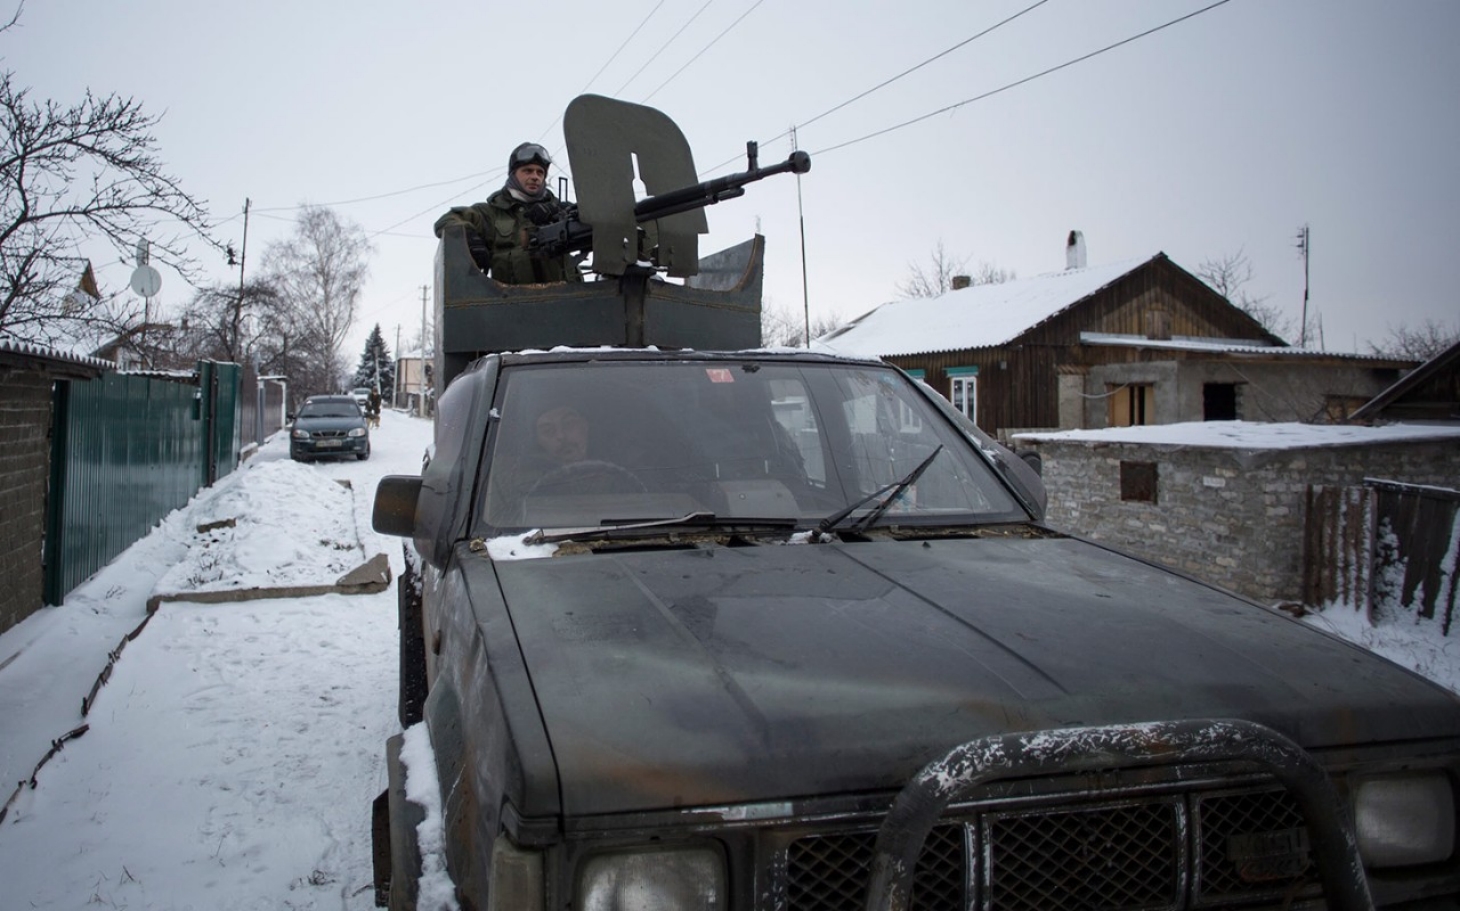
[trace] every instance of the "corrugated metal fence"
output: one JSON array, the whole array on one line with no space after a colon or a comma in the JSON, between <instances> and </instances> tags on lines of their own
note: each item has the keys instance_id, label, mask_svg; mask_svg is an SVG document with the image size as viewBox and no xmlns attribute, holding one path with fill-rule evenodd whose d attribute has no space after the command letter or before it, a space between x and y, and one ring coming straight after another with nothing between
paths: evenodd
<instances>
[{"instance_id":1,"label":"corrugated metal fence","mask_svg":"<svg viewBox=\"0 0 1460 911\"><path fill-rule=\"evenodd\" d=\"M108 373L99 379L56 382L53 422L52 468L45 549L45 604L59 604L68 592L142 537L169 512L185 504L199 489L231 471L239 459L239 366L202 361L194 379Z\"/></svg>"},{"instance_id":2,"label":"corrugated metal fence","mask_svg":"<svg viewBox=\"0 0 1460 911\"><path fill-rule=\"evenodd\" d=\"M1354 604L1373 613L1395 609L1440 622L1443 635L1448 635L1454 618L1460 560L1460 491L1374 479L1366 479L1363 487L1335 487L1311 486L1307 489L1303 570L1304 605L1318 607L1335 602Z\"/></svg>"}]
</instances>

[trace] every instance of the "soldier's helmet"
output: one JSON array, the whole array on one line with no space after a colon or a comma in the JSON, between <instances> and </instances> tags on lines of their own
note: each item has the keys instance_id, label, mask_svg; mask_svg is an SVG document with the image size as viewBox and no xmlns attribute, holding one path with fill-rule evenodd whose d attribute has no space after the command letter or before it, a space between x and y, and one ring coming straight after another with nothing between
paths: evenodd
<instances>
[{"instance_id":1,"label":"soldier's helmet","mask_svg":"<svg viewBox=\"0 0 1460 911\"><path fill-rule=\"evenodd\" d=\"M526 165L536 163L546 170L551 167L552 162L547 150L539 144L527 142L521 144L514 149L509 159L509 172Z\"/></svg>"}]
</instances>

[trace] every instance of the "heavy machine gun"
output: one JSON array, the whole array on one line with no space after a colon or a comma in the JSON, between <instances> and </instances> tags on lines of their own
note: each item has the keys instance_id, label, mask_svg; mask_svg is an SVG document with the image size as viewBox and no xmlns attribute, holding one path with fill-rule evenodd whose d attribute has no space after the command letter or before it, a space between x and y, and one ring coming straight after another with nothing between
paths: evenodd
<instances>
[{"instance_id":1,"label":"heavy machine gun","mask_svg":"<svg viewBox=\"0 0 1460 911\"><path fill-rule=\"evenodd\" d=\"M653 108L595 95L575 97L564 112L563 131L578 201L549 217L536 230L536 247L543 255L592 252L589 281L510 285L486 275L473 258L465 226L451 224L442 233L435 266L436 379L441 389L481 354L539 348L618 346L739 350L759 347L765 238L758 236L701 258L698 251L699 236L709 233L705 207L743 195L748 184L780 173L807 173L811 157L798 151L776 165L759 167L755 142L747 144L748 170L700 183L688 142L673 120ZM636 202L636 179L649 196Z\"/></svg>"},{"instance_id":2,"label":"heavy machine gun","mask_svg":"<svg viewBox=\"0 0 1460 911\"><path fill-rule=\"evenodd\" d=\"M743 196L747 185L778 174L787 173L803 174L810 170L810 155L803 151L795 151L783 162L765 167L758 166L758 143L750 140L747 144L747 170L640 200L633 207L634 223L641 225L678 214L701 209L725 200ZM594 227L582 219L578 204L567 204L562 207L558 216L532 230L529 236L530 248L544 256L559 256L570 253L584 253L594 248Z\"/></svg>"}]
</instances>

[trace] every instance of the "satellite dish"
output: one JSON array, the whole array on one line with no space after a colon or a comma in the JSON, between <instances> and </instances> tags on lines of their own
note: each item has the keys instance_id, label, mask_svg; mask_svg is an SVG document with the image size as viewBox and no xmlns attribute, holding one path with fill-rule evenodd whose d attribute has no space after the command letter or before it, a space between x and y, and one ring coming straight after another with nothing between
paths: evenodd
<instances>
[{"instance_id":1,"label":"satellite dish","mask_svg":"<svg viewBox=\"0 0 1460 911\"><path fill-rule=\"evenodd\" d=\"M161 275L157 270L149 265L140 265L133 273L130 280L130 287L138 295L149 298L156 295L160 291L161 281Z\"/></svg>"}]
</instances>

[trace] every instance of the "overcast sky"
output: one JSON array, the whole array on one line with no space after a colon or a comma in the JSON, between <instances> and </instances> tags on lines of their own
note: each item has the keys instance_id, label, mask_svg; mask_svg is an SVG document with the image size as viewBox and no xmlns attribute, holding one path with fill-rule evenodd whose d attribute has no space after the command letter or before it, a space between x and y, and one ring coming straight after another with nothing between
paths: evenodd
<instances>
[{"instance_id":1,"label":"overcast sky","mask_svg":"<svg viewBox=\"0 0 1460 911\"><path fill-rule=\"evenodd\" d=\"M87 90L131 96L164 117L156 132L162 157L187 190L207 201L222 239L241 244L244 199L253 200L247 247L251 272L268 241L287 235L300 203L325 204L365 228L375 249L349 363L378 321L393 352L419 326L422 288L432 282L433 220L449 206L479 201L501 185L510 148L528 138L562 150L560 114L584 90L657 107L680 123L704 179L742 169L745 140L761 140L763 163L785 158L793 124L814 165L800 183L811 316L850 318L898 296L896 286L941 242L950 256L1031 276L1063 268L1066 233L1083 230L1091 266L1163 251L1187 269L1244 251L1255 273L1246 291L1299 316L1305 271L1294 241L1301 225L1311 226L1311 302L1330 350L1361 351L1400 324L1460 324L1460 103L1460 4L1449 0L1234 0L1097 56L985 98L975 98L1205 8L1212 0L921 0L658 0L549 4L262 0L227 5L180 0L30 0L17 28L0 37L2 64L39 97L72 104ZM782 175L712 209L702 254L735 244L759 229L768 239L766 306L801 314L803 289L797 178ZM104 289L125 288L132 263L97 264ZM164 272L163 313L191 296L178 277ZM209 253L213 281L236 283L238 271ZM966 40L1035 4L1036 8L973 41Z\"/></svg>"}]
</instances>

